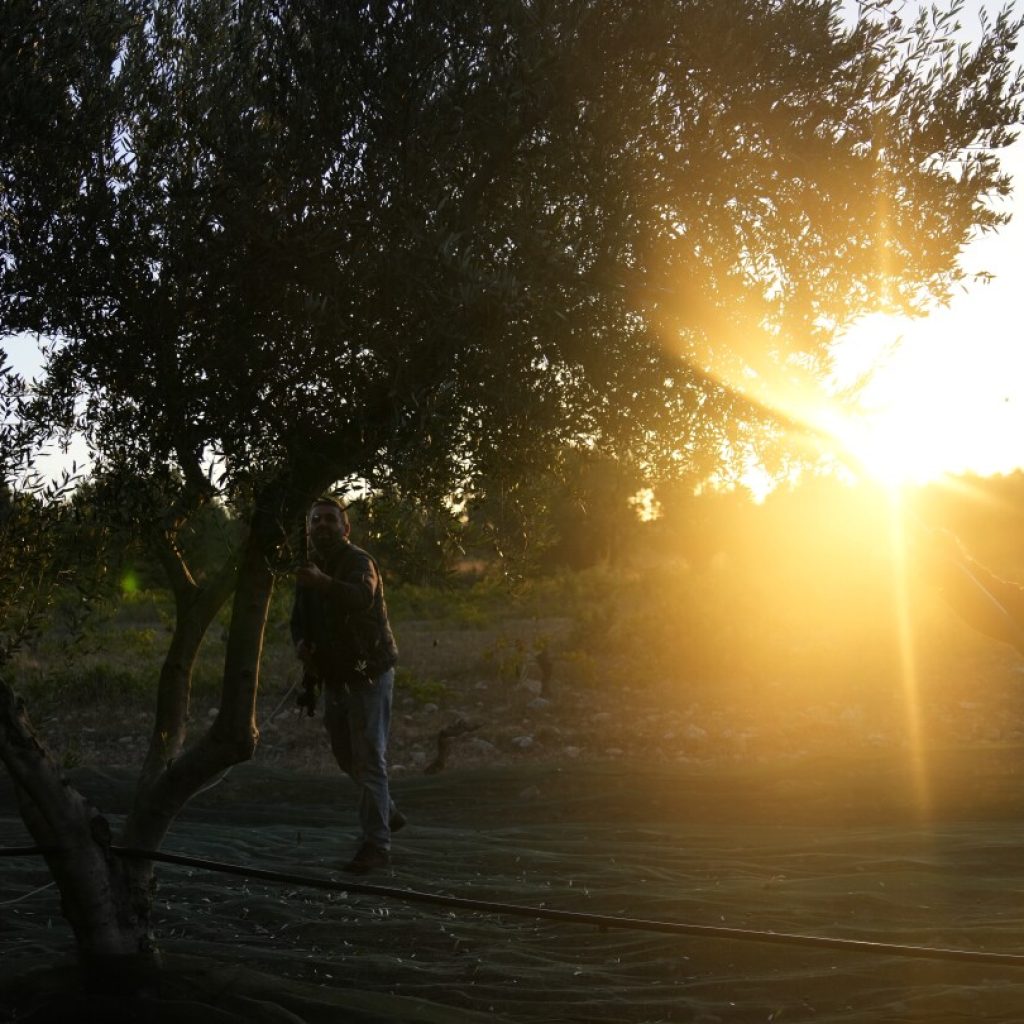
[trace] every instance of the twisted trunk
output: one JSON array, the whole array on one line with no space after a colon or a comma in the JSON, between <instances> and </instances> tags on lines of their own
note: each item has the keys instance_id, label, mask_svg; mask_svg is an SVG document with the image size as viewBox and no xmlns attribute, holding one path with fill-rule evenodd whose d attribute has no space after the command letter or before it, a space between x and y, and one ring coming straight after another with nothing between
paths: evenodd
<instances>
[{"instance_id":1,"label":"twisted trunk","mask_svg":"<svg viewBox=\"0 0 1024 1024\"><path fill-rule=\"evenodd\" d=\"M258 738L255 716L264 630L273 588L273 575L261 550L249 543L244 553L238 571L218 715L204 735L192 746L180 753L181 741L175 736L173 743L180 754L164 759L163 752L171 738L162 736L157 725L147 770L140 781L135 803L125 827L125 845L148 849L158 848L174 818L188 800L219 773L253 756ZM197 642L192 657L198 650Z\"/></svg>"},{"instance_id":2,"label":"twisted trunk","mask_svg":"<svg viewBox=\"0 0 1024 1024\"><path fill-rule=\"evenodd\" d=\"M264 629L273 587L273 575L258 539L247 543L235 578L235 595L219 712L208 731L183 753L192 669L204 634L220 604L215 593L197 594L186 608L179 601L179 618L161 674L157 721L132 808L125 825L122 845L156 851L177 814L193 795L217 775L252 756L258 739L255 717ZM112 837L109 823L87 799L71 786L34 731L23 704L6 683L0 681L0 755L16 786L22 816L35 842L46 850L46 860L62 896L62 910L75 934L80 960L93 976L107 973L103 965L155 956L149 921L153 892L153 862L119 857L111 851Z\"/></svg>"},{"instance_id":3,"label":"twisted trunk","mask_svg":"<svg viewBox=\"0 0 1024 1024\"><path fill-rule=\"evenodd\" d=\"M283 525L325 485L324 461L298 481L294 476L267 489L257 503L240 555L203 588L194 583L169 533L164 556L176 603L176 624L160 677L155 725L131 811L125 824L122 846L158 850L177 814L193 795L230 767L251 758L257 745L256 704L265 627L273 590L272 558L284 536ZM121 857L113 852L110 826L99 810L71 785L34 731L23 704L4 679L0 678L0 758L14 781L24 822L36 843L45 850L46 861L62 896L62 909L74 932L80 960L91 981L102 987L115 982L121 992L136 979L149 977L148 969L158 959L151 933L151 910L154 882L152 861ZM205 733L190 747L185 747L192 671L203 637L233 588L234 596L218 715Z\"/></svg>"},{"instance_id":4,"label":"twisted trunk","mask_svg":"<svg viewBox=\"0 0 1024 1024\"><path fill-rule=\"evenodd\" d=\"M275 580L270 561L284 536L282 526L296 509L304 507L324 482L319 478L303 487L268 488L258 501L238 561L227 567L207 589L196 589L182 562L179 569L173 560L167 565L169 578L176 583L176 628L161 677L158 711L149 752L140 779L133 808L126 821L123 842L128 848L157 851L177 815L193 796L232 766L252 758L258 742L256 710L264 635ZM191 747L184 748L192 668L204 635L233 586L234 595L222 681L220 706L213 722ZM153 861L133 858L125 866L133 904L148 911L154 891Z\"/></svg>"},{"instance_id":5,"label":"twisted trunk","mask_svg":"<svg viewBox=\"0 0 1024 1024\"><path fill-rule=\"evenodd\" d=\"M34 841L46 850L46 861L61 894L62 912L73 929L81 962L92 969L93 977L105 976L109 965L152 960L155 953L150 934L149 902L136 900L129 865L112 853L110 824L83 795L71 786L34 731L23 703L4 680L0 680L0 757L14 781L22 817Z\"/></svg>"}]
</instances>

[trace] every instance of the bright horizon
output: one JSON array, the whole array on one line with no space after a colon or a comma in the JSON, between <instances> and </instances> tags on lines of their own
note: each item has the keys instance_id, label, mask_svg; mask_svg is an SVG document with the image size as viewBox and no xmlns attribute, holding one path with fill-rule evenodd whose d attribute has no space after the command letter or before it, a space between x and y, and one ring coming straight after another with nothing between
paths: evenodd
<instances>
[{"instance_id":1,"label":"bright horizon","mask_svg":"<svg viewBox=\"0 0 1024 1024\"><path fill-rule=\"evenodd\" d=\"M985 477L1024 469L1024 298L1018 278L1024 246L1024 139L1019 139L999 156L1004 169L1013 178L1014 192L996 208L1011 215L1011 221L998 232L976 238L965 250L962 263L969 277L948 305L919 320L875 316L851 327L835 349L838 383L846 384L869 371L872 375L859 398L859 421L850 428L857 437L853 452L871 474L886 483L924 483L967 472ZM993 16L1000 4L968 0L959 18L966 41L976 42L983 9ZM970 275L985 272L994 275L989 283L971 282ZM856 2L843 0L846 17L854 17ZM1024 52L1024 45L1017 45L1018 60Z\"/></svg>"},{"instance_id":2,"label":"bright horizon","mask_svg":"<svg viewBox=\"0 0 1024 1024\"><path fill-rule=\"evenodd\" d=\"M847 382L868 371L872 374L859 399L865 445L858 453L877 476L895 482L928 482L949 474L974 473L985 477L1024 468L1024 300L1019 281L1019 262L1024 249L1024 200L1019 183L1024 182L1024 143L1019 141L1005 153L1004 166L1013 176L1016 188L1007 205L1014 219L997 234L978 239L967 248L963 262L969 274L987 270L995 275L990 283L965 282L965 291L955 294L950 304L917 321L876 316L852 327L836 350L836 361L841 380Z\"/></svg>"}]
</instances>

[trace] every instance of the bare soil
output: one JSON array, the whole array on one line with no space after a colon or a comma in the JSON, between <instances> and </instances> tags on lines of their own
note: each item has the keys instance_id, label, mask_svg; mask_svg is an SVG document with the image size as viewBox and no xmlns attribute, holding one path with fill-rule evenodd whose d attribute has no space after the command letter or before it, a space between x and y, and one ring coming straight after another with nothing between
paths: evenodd
<instances>
[{"instance_id":1,"label":"bare soil","mask_svg":"<svg viewBox=\"0 0 1024 1024\"><path fill-rule=\"evenodd\" d=\"M598 759L711 770L837 755L907 758L923 756L919 749L1007 747L1024 744L1024 679L1009 650L990 643L975 644L959 657L936 658L914 692L838 691L825 679L820 686L795 688L788 679L759 679L724 690L693 679L638 677L628 662L581 666L570 641L569 619L505 620L492 628L451 628L425 621L402 623L399 635L402 651L390 741L391 774L397 780L437 768L441 735L458 733L444 744L443 770L537 764L570 766ZM36 721L49 745L71 767L138 767L148 742L153 710L145 705L100 701L55 703ZM278 641L265 651L259 709L260 742L255 761L266 766L328 776L337 772L318 713L312 718L296 706L300 672L289 647ZM200 697L193 702L194 735L216 714L216 704ZM549 671L537 659L541 649L553 652Z\"/></svg>"}]
</instances>

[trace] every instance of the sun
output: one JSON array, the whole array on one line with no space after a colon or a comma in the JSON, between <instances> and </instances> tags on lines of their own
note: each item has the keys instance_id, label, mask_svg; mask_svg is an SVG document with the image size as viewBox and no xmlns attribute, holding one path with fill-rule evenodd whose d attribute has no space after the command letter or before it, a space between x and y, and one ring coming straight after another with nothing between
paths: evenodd
<instances>
[{"instance_id":1,"label":"sun","mask_svg":"<svg viewBox=\"0 0 1024 1024\"><path fill-rule=\"evenodd\" d=\"M854 414L832 423L831 436L842 450L840 459L855 475L867 477L889 488L910 484L924 484L941 478L954 470L950 464L948 448L938 442L934 426L909 402L888 407L878 408Z\"/></svg>"},{"instance_id":2,"label":"sun","mask_svg":"<svg viewBox=\"0 0 1024 1024\"><path fill-rule=\"evenodd\" d=\"M983 477L1005 474L1024 468L1024 346L1017 344L1011 326L981 329L978 323L944 316L928 317L915 321L880 315L861 320L838 340L833 349L833 373L825 380L797 367L748 369L744 372L706 367L701 372L779 416L794 445L836 464L842 474L879 483L890 489L933 482L968 474ZM758 500L780 483L755 459L737 478Z\"/></svg>"},{"instance_id":3,"label":"sun","mask_svg":"<svg viewBox=\"0 0 1024 1024\"><path fill-rule=\"evenodd\" d=\"M953 323L929 317L911 324L882 316L863 321L845 335L835 351L837 382L859 377L865 381L856 396L854 414L832 424L833 432L869 475L886 484L925 483L950 475L971 473L983 476L1011 472L1024 465L1024 353L1011 337L1012 330L969 331Z\"/></svg>"},{"instance_id":4,"label":"sun","mask_svg":"<svg viewBox=\"0 0 1024 1024\"><path fill-rule=\"evenodd\" d=\"M834 371L828 380L761 375L735 386L794 425L793 440L837 464L841 473L896 489L905 485L920 485L966 474L985 476L1010 473L1024 466L1024 348L1013 343L1009 331L969 331L942 317L911 322L877 315L863 320L845 333L833 349ZM746 476L742 482L756 493Z\"/></svg>"}]
</instances>

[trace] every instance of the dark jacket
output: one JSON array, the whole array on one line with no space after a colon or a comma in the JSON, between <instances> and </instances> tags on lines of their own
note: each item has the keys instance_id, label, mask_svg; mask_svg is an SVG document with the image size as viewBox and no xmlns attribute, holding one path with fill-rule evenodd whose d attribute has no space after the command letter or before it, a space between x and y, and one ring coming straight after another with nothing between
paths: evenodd
<instances>
[{"instance_id":1,"label":"dark jacket","mask_svg":"<svg viewBox=\"0 0 1024 1024\"><path fill-rule=\"evenodd\" d=\"M297 586L291 619L291 633L294 644L302 640L314 646L314 661L317 672L324 680L346 682L375 678L397 663L397 646L389 623L381 577L375 561L369 554L346 540L331 558L314 558L315 565L333 578L330 585L323 588Z\"/></svg>"}]
</instances>

